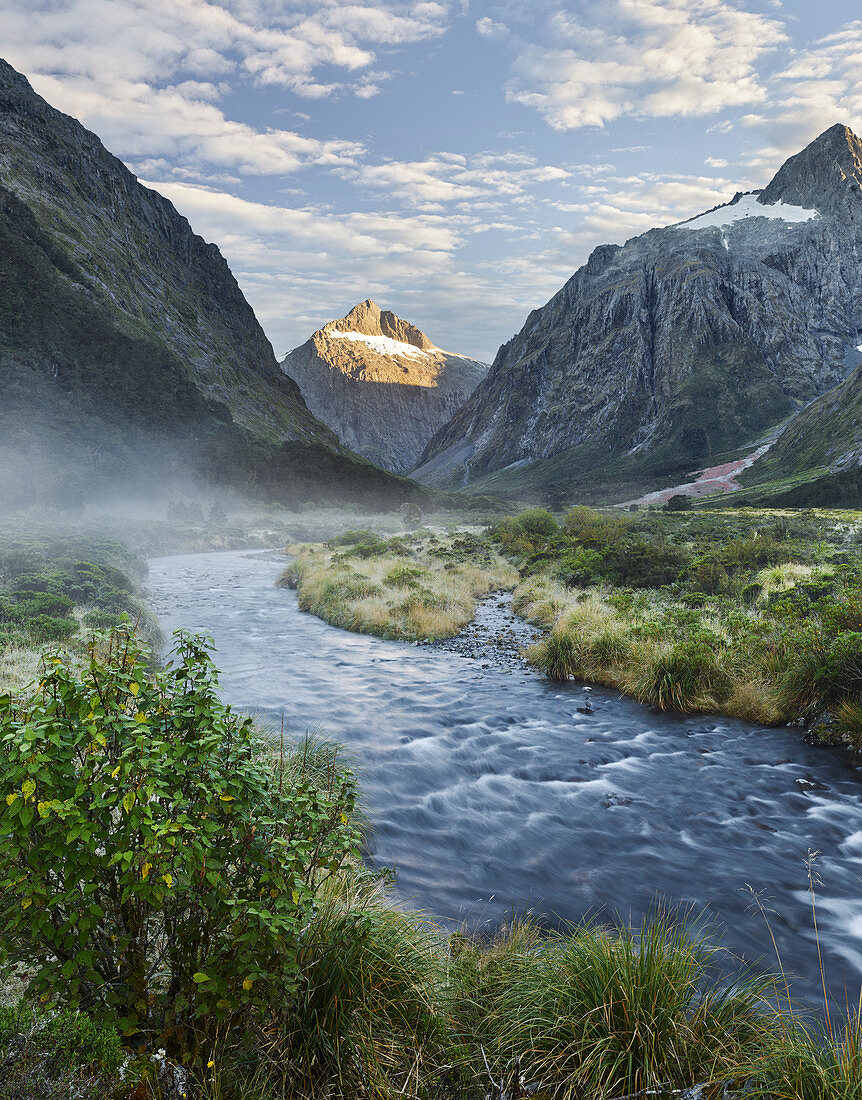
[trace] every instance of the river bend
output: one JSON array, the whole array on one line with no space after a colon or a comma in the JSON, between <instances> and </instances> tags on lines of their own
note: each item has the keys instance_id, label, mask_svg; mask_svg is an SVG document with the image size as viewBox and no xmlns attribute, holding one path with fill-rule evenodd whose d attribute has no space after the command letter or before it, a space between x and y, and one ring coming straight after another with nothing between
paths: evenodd
<instances>
[{"instance_id":1,"label":"river bend","mask_svg":"<svg viewBox=\"0 0 862 1100\"><path fill-rule=\"evenodd\" d=\"M181 626L213 637L224 699L298 735L311 728L333 733L356 758L373 834L370 859L398 869L397 891L404 900L442 918L492 925L514 909L570 921L590 912L638 922L657 902L708 912L732 950L753 964L775 965L770 937L746 884L765 894L779 951L800 999L822 1000L805 864L809 850L820 851L817 915L830 995L839 1003L857 1001L862 977L862 772L843 752L802 744L797 731L764 729L728 719L661 714L602 688L593 690L594 715L580 714L581 686L552 684L529 672L494 669L459 654L347 633L298 610L296 593L273 587L284 560L261 552L218 552L151 559L148 586L166 636Z\"/></svg>"}]
</instances>

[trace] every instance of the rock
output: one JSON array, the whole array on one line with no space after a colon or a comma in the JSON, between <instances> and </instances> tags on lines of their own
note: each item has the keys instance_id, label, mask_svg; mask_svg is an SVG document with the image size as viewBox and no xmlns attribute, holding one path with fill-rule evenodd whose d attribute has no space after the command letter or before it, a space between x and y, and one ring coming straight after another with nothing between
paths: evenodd
<instances>
[{"instance_id":1,"label":"rock","mask_svg":"<svg viewBox=\"0 0 862 1100\"><path fill-rule=\"evenodd\" d=\"M487 364L437 348L420 329L368 300L355 306L346 316L323 326L303 345L288 354L280 365L284 372L296 381L311 412L336 432L343 443L382 467L401 473L412 469L432 435L456 412L486 374Z\"/></svg>"},{"instance_id":2,"label":"rock","mask_svg":"<svg viewBox=\"0 0 862 1100\"><path fill-rule=\"evenodd\" d=\"M840 383L862 362L859 333L862 328L862 142L844 126L834 126L784 164L764 191L737 195L726 205L683 223L649 231L618 246L601 246L546 305L530 314L520 333L501 347L488 374L458 412L429 442L415 476L429 484L453 487L492 475L494 491L540 485L550 493L571 493L572 479L611 478L618 462L619 476L670 477L706 466L713 455L752 441ZM856 401L839 446L833 446L830 461L862 452L858 412L862 410L862 366L847 380L844 402ZM823 438L829 399L821 397L817 422Z\"/></svg>"}]
</instances>

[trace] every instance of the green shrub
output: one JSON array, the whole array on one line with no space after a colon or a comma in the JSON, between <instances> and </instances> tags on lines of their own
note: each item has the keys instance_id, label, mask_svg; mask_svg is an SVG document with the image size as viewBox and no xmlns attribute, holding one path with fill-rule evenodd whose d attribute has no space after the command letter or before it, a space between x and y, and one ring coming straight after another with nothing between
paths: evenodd
<instances>
[{"instance_id":1,"label":"green shrub","mask_svg":"<svg viewBox=\"0 0 862 1100\"><path fill-rule=\"evenodd\" d=\"M35 643L41 643L64 640L76 632L79 627L75 619L61 618L39 614L23 621L23 625L30 636Z\"/></svg>"},{"instance_id":2,"label":"green shrub","mask_svg":"<svg viewBox=\"0 0 862 1100\"><path fill-rule=\"evenodd\" d=\"M585 506L575 506L566 513L563 522L564 531L569 537L583 545L610 544L618 539L630 529L631 523L628 519L617 516L609 516Z\"/></svg>"},{"instance_id":3,"label":"green shrub","mask_svg":"<svg viewBox=\"0 0 862 1100\"><path fill-rule=\"evenodd\" d=\"M113 1027L98 1025L84 1014L67 1010L48 1011L20 1005L13 1007L0 1007L0 1061L4 1067L0 1079L0 1100L57 1100L73 1096L82 1100L103 1100L107 1096L127 1097L136 1083L136 1074L125 1072L125 1058L119 1035Z\"/></svg>"},{"instance_id":4,"label":"green shrub","mask_svg":"<svg viewBox=\"0 0 862 1100\"><path fill-rule=\"evenodd\" d=\"M862 694L862 633L847 631L831 639L816 630L810 637L805 638L794 635L799 640L789 655L781 676L781 695L784 706L791 712L811 717L818 711Z\"/></svg>"},{"instance_id":5,"label":"green shrub","mask_svg":"<svg viewBox=\"0 0 862 1100\"><path fill-rule=\"evenodd\" d=\"M258 1012L283 1004L296 987L299 937L312 912L320 877L334 872L354 849L358 838L350 819L356 794L350 774L333 774L327 788L308 782L271 782L259 766L252 724L218 701L216 673L203 640L178 633L173 661L164 672L149 674L145 654L129 631L93 641L84 671L67 665L59 654L48 655L39 687L29 700L0 699L0 935L11 960L33 971L31 993L118 1023L125 1034L141 1032L178 1055L193 1056L212 1029L251 1026Z\"/></svg>"},{"instance_id":6,"label":"green shrub","mask_svg":"<svg viewBox=\"0 0 862 1100\"><path fill-rule=\"evenodd\" d=\"M390 570L385 577L385 584L395 587L416 587L418 583L418 579L422 577L423 571L418 568L406 565L398 565Z\"/></svg>"},{"instance_id":7,"label":"green shrub","mask_svg":"<svg viewBox=\"0 0 862 1100\"><path fill-rule=\"evenodd\" d=\"M558 528L557 520L550 512L543 508L532 508L521 512L515 519L516 527L530 538L546 538L555 533Z\"/></svg>"},{"instance_id":8,"label":"green shrub","mask_svg":"<svg viewBox=\"0 0 862 1100\"><path fill-rule=\"evenodd\" d=\"M120 1068L124 1059L120 1036L114 1027L98 1025L85 1014L66 1009L48 1011L23 1005L11 1006L0 1006L0 1045L4 1046L18 1036L28 1034L34 1037L37 1045L51 1052L57 1063L68 1069L78 1067L92 1068L112 1074Z\"/></svg>"},{"instance_id":9,"label":"green shrub","mask_svg":"<svg viewBox=\"0 0 862 1100\"><path fill-rule=\"evenodd\" d=\"M570 551L560 558L554 572L558 579L564 584L571 587L588 585L596 580L603 558L601 553L594 549L581 547Z\"/></svg>"},{"instance_id":10,"label":"green shrub","mask_svg":"<svg viewBox=\"0 0 862 1100\"><path fill-rule=\"evenodd\" d=\"M14 590L6 593L3 603L6 617L14 621L23 621L39 616L66 617L73 606L73 601L64 595L49 592L18 590Z\"/></svg>"}]
</instances>

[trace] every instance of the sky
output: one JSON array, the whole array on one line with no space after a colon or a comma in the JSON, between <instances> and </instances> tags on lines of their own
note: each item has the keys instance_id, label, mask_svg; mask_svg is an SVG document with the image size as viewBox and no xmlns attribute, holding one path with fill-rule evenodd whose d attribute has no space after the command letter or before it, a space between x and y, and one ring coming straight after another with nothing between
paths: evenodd
<instances>
[{"instance_id":1,"label":"sky","mask_svg":"<svg viewBox=\"0 0 862 1100\"><path fill-rule=\"evenodd\" d=\"M365 297L420 326L439 346L487 361L587 258L593 247L680 220L768 182L781 163L832 124L842 121L862 135L862 23L857 2L792 0L389 0L0 0L0 52L53 105L79 119L146 184L169 198L200 235L218 244L280 357Z\"/></svg>"}]
</instances>

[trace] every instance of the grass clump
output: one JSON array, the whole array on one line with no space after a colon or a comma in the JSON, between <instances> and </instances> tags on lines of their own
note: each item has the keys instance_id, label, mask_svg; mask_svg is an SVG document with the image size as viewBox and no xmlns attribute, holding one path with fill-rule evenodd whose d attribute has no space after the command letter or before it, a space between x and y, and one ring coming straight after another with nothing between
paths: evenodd
<instances>
[{"instance_id":1,"label":"grass clump","mask_svg":"<svg viewBox=\"0 0 862 1100\"><path fill-rule=\"evenodd\" d=\"M563 934L543 935L529 922L516 923L486 947L457 943L454 967L465 998L457 1007L457 1018L466 1044L487 1051L492 1076L510 1087L518 1077L545 1085L548 1095L569 1097L625 1095L652 1088L670 1089L731 1080L764 1047L765 1025L771 1014L765 998L771 991L770 980L721 981L713 967L717 950L703 938L691 936L685 926L660 917L634 932L584 925Z\"/></svg>"},{"instance_id":2,"label":"grass clump","mask_svg":"<svg viewBox=\"0 0 862 1100\"><path fill-rule=\"evenodd\" d=\"M421 531L397 538L368 540L366 532L349 532L325 544L299 545L288 548L295 560L284 572L278 583L299 589L299 607L334 625L363 633L409 640L429 640L455 636L473 617L477 600L491 592L514 587L518 573L485 539L465 532L446 536Z\"/></svg>"}]
</instances>

